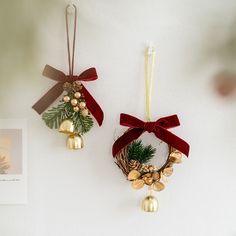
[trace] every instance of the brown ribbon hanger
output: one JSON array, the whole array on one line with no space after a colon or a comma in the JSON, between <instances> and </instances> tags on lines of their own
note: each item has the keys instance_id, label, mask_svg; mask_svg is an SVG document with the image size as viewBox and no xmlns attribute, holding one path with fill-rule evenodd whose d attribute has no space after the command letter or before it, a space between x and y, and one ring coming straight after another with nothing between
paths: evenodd
<instances>
[{"instance_id":1,"label":"brown ribbon hanger","mask_svg":"<svg viewBox=\"0 0 236 236\"><path fill-rule=\"evenodd\" d=\"M69 74L71 76L73 76L74 68L74 63L75 45L76 36L77 18L77 7L73 4L68 4L65 10L66 21L66 25L67 43L68 56ZM73 5L74 11L74 23L73 40L72 57L71 59L70 50L70 40L69 31L68 14L69 14L68 11L69 8L72 7Z\"/></svg>"}]
</instances>

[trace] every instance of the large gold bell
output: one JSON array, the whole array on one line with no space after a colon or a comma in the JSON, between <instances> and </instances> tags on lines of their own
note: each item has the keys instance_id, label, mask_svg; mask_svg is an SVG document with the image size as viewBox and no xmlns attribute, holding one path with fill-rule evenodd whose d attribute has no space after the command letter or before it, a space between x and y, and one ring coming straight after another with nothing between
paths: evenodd
<instances>
[{"instance_id":1,"label":"large gold bell","mask_svg":"<svg viewBox=\"0 0 236 236\"><path fill-rule=\"evenodd\" d=\"M145 197L142 203L142 209L146 212L156 212L158 209L158 202L156 197L152 195L147 195L149 196Z\"/></svg>"},{"instance_id":2,"label":"large gold bell","mask_svg":"<svg viewBox=\"0 0 236 236\"><path fill-rule=\"evenodd\" d=\"M60 124L59 131L60 132L65 134L69 134L70 135L74 133L74 125L72 121L70 120L65 120Z\"/></svg>"},{"instance_id":3,"label":"large gold bell","mask_svg":"<svg viewBox=\"0 0 236 236\"><path fill-rule=\"evenodd\" d=\"M67 147L70 149L74 150L78 149L82 149L84 145L84 142L82 136L74 134L72 135L70 135L67 140Z\"/></svg>"}]
</instances>

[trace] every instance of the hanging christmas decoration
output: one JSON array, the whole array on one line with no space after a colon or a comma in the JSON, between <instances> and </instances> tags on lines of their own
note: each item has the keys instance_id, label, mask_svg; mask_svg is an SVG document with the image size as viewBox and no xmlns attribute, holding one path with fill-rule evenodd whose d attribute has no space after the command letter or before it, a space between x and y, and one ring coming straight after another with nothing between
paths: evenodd
<instances>
[{"instance_id":1,"label":"hanging christmas decoration","mask_svg":"<svg viewBox=\"0 0 236 236\"><path fill-rule=\"evenodd\" d=\"M67 147L70 149L81 149L84 145L82 135L89 132L93 125L92 115L96 120L100 127L103 121L103 112L101 108L85 87L82 81L87 82L97 80L98 78L95 68L90 68L86 70L79 75L74 75L74 64L75 44L76 34L77 12L77 8L74 4L67 6L65 12L66 22L67 44L68 54L69 74L67 75L60 71L48 65L45 66L43 73L44 76L57 82L42 98L33 105L33 109L40 114L42 114L42 118L47 126L52 129L58 129L60 133L62 133L68 136L67 143ZM72 57L71 55L68 18L69 9L73 5L74 13L74 25L73 40ZM45 112L46 109L62 94L62 98L57 106L51 108Z\"/></svg>"},{"instance_id":2,"label":"hanging christmas decoration","mask_svg":"<svg viewBox=\"0 0 236 236\"><path fill-rule=\"evenodd\" d=\"M157 198L153 195L153 191L161 191L164 189L167 182L167 178L172 175L174 164L178 164L182 162L182 154L189 155L189 145L183 140L169 131L169 129L180 125L177 115L163 117L155 121L150 121L150 108L154 70L154 64L155 52L153 48L149 47L145 53L145 76L146 98L146 121L143 121L133 116L121 113L120 118L120 125L128 127L128 130L114 142L112 150L113 157L115 157L115 162L129 181L134 189L141 189L145 186L147 186L150 193L142 202L142 209L147 212L154 212L158 210L158 203ZM150 145L145 146L139 138L146 132L152 133L159 139L168 144L168 156L164 164L160 167L150 164L157 150Z\"/></svg>"}]
</instances>

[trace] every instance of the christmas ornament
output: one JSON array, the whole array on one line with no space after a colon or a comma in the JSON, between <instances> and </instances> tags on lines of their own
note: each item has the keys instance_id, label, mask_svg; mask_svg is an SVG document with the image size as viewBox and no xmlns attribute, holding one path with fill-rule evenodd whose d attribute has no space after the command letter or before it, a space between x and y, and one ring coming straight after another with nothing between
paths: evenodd
<instances>
[{"instance_id":1,"label":"christmas ornament","mask_svg":"<svg viewBox=\"0 0 236 236\"><path fill-rule=\"evenodd\" d=\"M52 129L59 129L60 132L69 136L67 140L67 147L70 149L81 149L84 145L82 135L89 131L93 125L92 115L96 120L100 127L103 121L103 111L95 100L82 83L81 81L87 82L96 80L98 79L95 67L86 70L79 75L74 75L74 65L75 43L76 35L77 13L77 9L75 5L72 5L74 9L74 29L72 54L70 48L69 28L68 19L68 10L71 5L67 5L65 13L66 19L67 44L68 54L69 74L67 75L60 71L48 65L45 66L43 73L44 76L57 82L40 100L33 105L33 109L40 114L42 114L42 118L48 127ZM48 111L44 112L61 94L63 96L58 106L50 108Z\"/></svg>"},{"instance_id":2,"label":"christmas ornament","mask_svg":"<svg viewBox=\"0 0 236 236\"><path fill-rule=\"evenodd\" d=\"M68 149L70 149L74 150L83 148L84 144L84 142L82 136L73 134L69 136L67 140L67 145Z\"/></svg>"},{"instance_id":3,"label":"christmas ornament","mask_svg":"<svg viewBox=\"0 0 236 236\"><path fill-rule=\"evenodd\" d=\"M120 118L120 125L128 127L128 130L114 142L112 149L112 153L115 158L115 162L130 182L131 180L131 186L135 189L141 189L145 186L147 186L150 193L142 202L142 209L147 212L154 212L158 210L158 203L157 198L153 195L153 191L159 192L165 189L165 185L167 184L167 180L173 173L173 166L182 162L182 153L188 156L189 152L189 145L183 140L169 131L169 129L180 125L177 115L173 115L161 118L154 121L150 121L150 108L152 88L154 67L154 61L155 53L153 48L149 47L146 51L145 56L145 75L146 98L146 121L143 121L133 116L121 113ZM160 168L150 163L157 150L150 145L145 146L139 138L146 132L152 133L159 139L168 144L168 156L164 164ZM151 64L151 73L149 68Z\"/></svg>"},{"instance_id":4,"label":"christmas ornament","mask_svg":"<svg viewBox=\"0 0 236 236\"><path fill-rule=\"evenodd\" d=\"M148 194L147 198L146 196L142 203L142 209L146 212L156 212L158 209L158 202L156 197L150 194L149 196Z\"/></svg>"}]
</instances>

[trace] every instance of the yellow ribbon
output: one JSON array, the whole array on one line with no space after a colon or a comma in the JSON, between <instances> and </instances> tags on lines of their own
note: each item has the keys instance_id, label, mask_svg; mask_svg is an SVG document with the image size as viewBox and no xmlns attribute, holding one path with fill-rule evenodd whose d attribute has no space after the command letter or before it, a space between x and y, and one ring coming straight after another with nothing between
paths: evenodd
<instances>
[{"instance_id":1,"label":"yellow ribbon","mask_svg":"<svg viewBox=\"0 0 236 236\"><path fill-rule=\"evenodd\" d=\"M150 46L150 47L147 48L145 52L145 79L146 97L146 120L149 121L150 121L150 113L151 101L153 84L154 72L155 54L154 48Z\"/></svg>"}]
</instances>

